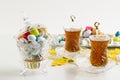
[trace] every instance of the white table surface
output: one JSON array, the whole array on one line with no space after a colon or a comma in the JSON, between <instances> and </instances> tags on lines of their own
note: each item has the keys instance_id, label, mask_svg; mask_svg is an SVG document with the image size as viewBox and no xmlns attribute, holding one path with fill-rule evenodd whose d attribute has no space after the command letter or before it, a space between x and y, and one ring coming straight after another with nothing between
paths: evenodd
<instances>
[{"instance_id":1,"label":"white table surface","mask_svg":"<svg viewBox=\"0 0 120 80\"><path fill-rule=\"evenodd\" d=\"M27 74L24 76L22 76L19 74L21 70L21 67L19 62L20 58L17 47L16 46L15 40L13 39L13 35L0 35L3 38L0 41L0 80L120 80L120 67L119 65L114 67L107 71L102 73L94 74L83 72L78 71L76 67L74 72L67 72L65 68L63 67L65 66L57 67L50 67L48 68L46 73L42 73L38 71L35 74L34 72L29 74Z\"/></svg>"}]
</instances>

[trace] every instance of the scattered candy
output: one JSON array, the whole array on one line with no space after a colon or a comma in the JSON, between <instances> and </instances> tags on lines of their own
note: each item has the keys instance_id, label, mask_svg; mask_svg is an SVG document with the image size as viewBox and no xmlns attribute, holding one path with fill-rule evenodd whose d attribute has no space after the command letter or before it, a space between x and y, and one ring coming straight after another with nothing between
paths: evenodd
<instances>
[{"instance_id":1,"label":"scattered candy","mask_svg":"<svg viewBox=\"0 0 120 80\"><path fill-rule=\"evenodd\" d=\"M113 40L113 42L120 42L120 37L114 37Z\"/></svg>"},{"instance_id":2,"label":"scattered candy","mask_svg":"<svg viewBox=\"0 0 120 80\"><path fill-rule=\"evenodd\" d=\"M51 66L61 66L68 63L74 63L76 62L72 59L64 57L60 58L54 59L52 63L51 62Z\"/></svg>"},{"instance_id":3,"label":"scattered candy","mask_svg":"<svg viewBox=\"0 0 120 80\"><path fill-rule=\"evenodd\" d=\"M115 34L116 37L120 37L120 31L117 31Z\"/></svg>"},{"instance_id":4,"label":"scattered candy","mask_svg":"<svg viewBox=\"0 0 120 80\"><path fill-rule=\"evenodd\" d=\"M92 32L90 30L86 30L88 31L85 31L83 35L85 37L83 38L88 38L91 34Z\"/></svg>"},{"instance_id":5,"label":"scattered candy","mask_svg":"<svg viewBox=\"0 0 120 80\"><path fill-rule=\"evenodd\" d=\"M51 55L56 55L56 50L54 49L50 49L49 52Z\"/></svg>"},{"instance_id":6,"label":"scattered candy","mask_svg":"<svg viewBox=\"0 0 120 80\"><path fill-rule=\"evenodd\" d=\"M60 36L57 38L59 39L59 43L62 43L60 42L65 41L64 37Z\"/></svg>"},{"instance_id":7,"label":"scattered candy","mask_svg":"<svg viewBox=\"0 0 120 80\"><path fill-rule=\"evenodd\" d=\"M108 50L108 57L111 59L115 60L117 64L118 61L120 61L120 49L118 48L114 48L116 49Z\"/></svg>"},{"instance_id":8,"label":"scattered candy","mask_svg":"<svg viewBox=\"0 0 120 80\"><path fill-rule=\"evenodd\" d=\"M92 31L93 28L90 26L86 26L86 30L85 28L86 32L88 30Z\"/></svg>"}]
</instances>

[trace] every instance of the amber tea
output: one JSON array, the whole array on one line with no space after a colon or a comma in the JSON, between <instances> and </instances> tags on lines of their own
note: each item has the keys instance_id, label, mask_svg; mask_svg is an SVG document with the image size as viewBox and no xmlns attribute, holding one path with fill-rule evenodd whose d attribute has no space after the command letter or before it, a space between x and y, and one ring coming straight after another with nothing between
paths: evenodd
<instances>
[{"instance_id":1,"label":"amber tea","mask_svg":"<svg viewBox=\"0 0 120 80\"><path fill-rule=\"evenodd\" d=\"M92 35L91 37L90 35L91 48L90 61L90 63L94 66L98 67L101 66L105 66L106 65L108 61L107 54L107 48L109 41L109 40L108 36L104 35Z\"/></svg>"},{"instance_id":2,"label":"amber tea","mask_svg":"<svg viewBox=\"0 0 120 80\"><path fill-rule=\"evenodd\" d=\"M80 50L79 37L80 39L80 32L81 30L77 28L69 28L65 29L65 38L66 42L65 45L65 49L70 52L76 52Z\"/></svg>"}]
</instances>

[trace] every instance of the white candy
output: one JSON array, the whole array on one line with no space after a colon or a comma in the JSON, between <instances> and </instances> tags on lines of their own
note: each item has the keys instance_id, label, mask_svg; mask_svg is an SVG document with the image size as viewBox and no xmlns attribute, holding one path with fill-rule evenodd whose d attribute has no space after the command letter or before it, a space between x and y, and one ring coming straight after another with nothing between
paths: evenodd
<instances>
[{"instance_id":1,"label":"white candy","mask_svg":"<svg viewBox=\"0 0 120 80\"><path fill-rule=\"evenodd\" d=\"M28 43L26 39L23 38L22 37L19 41L20 46L21 44L25 44Z\"/></svg>"},{"instance_id":2,"label":"white candy","mask_svg":"<svg viewBox=\"0 0 120 80\"><path fill-rule=\"evenodd\" d=\"M86 30L88 31L85 31L83 36L87 38L88 37L91 35L91 31L90 30Z\"/></svg>"},{"instance_id":3,"label":"white candy","mask_svg":"<svg viewBox=\"0 0 120 80\"><path fill-rule=\"evenodd\" d=\"M28 40L32 42L35 42L36 41L36 37L35 36L31 34L32 35L28 35Z\"/></svg>"},{"instance_id":4,"label":"white candy","mask_svg":"<svg viewBox=\"0 0 120 80\"><path fill-rule=\"evenodd\" d=\"M116 58L119 62L120 61L120 54L116 56Z\"/></svg>"},{"instance_id":5,"label":"white candy","mask_svg":"<svg viewBox=\"0 0 120 80\"><path fill-rule=\"evenodd\" d=\"M42 42L46 41L46 39L42 37L40 37L39 36L38 41L44 41Z\"/></svg>"}]
</instances>

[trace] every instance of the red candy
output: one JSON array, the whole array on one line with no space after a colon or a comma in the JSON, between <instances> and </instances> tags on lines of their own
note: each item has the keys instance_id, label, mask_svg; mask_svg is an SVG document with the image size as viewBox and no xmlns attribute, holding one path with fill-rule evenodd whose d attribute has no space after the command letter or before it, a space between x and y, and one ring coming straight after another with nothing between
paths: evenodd
<instances>
[{"instance_id":1,"label":"red candy","mask_svg":"<svg viewBox=\"0 0 120 80\"><path fill-rule=\"evenodd\" d=\"M30 32L28 31L24 33L23 36L27 41L29 39L27 38L29 34L30 36Z\"/></svg>"},{"instance_id":2,"label":"red candy","mask_svg":"<svg viewBox=\"0 0 120 80\"><path fill-rule=\"evenodd\" d=\"M86 30L85 28L86 32L88 30L92 31L93 28L90 26L86 26Z\"/></svg>"}]
</instances>

